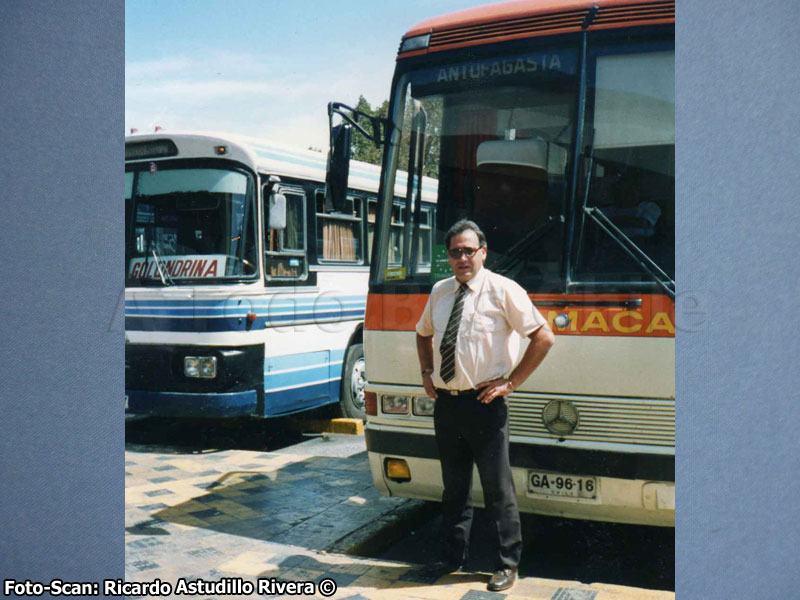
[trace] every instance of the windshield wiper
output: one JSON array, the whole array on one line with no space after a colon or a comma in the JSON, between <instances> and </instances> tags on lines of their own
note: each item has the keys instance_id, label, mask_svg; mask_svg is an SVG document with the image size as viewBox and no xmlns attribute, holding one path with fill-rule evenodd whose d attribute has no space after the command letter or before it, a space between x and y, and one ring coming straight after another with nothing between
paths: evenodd
<instances>
[{"instance_id":1,"label":"windshield wiper","mask_svg":"<svg viewBox=\"0 0 800 600\"><path fill-rule=\"evenodd\" d=\"M151 251L152 255L156 262L156 267L162 282L163 286L169 286L174 285L174 281L167 271L162 267L162 261L160 256L156 250L155 244L151 244Z\"/></svg>"},{"instance_id":2,"label":"windshield wiper","mask_svg":"<svg viewBox=\"0 0 800 600\"><path fill-rule=\"evenodd\" d=\"M640 248L622 231L597 207L591 207L587 205L594 167L594 129L592 129L590 142L587 148L585 155L588 160L588 165L584 188L584 193L581 206L581 215L576 256L580 257L583 245L585 226L585 217L589 216L604 231L646 272L664 289L669 297L674 300L675 296L675 282Z\"/></svg>"},{"instance_id":3,"label":"windshield wiper","mask_svg":"<svg viewBox=\"0 0 800 600\"><path fill-rule=\"evenodd\" d=\"M584 185L584 192L581 205L580 220L580 224L578 234L578 244L575 256L580 258L583 247L586 211L590 188L592 180L593 167L594 163L594 135L595 131L593 128L590 133L590 141L586 149L585 156L587 160L587 170Z\"/></svg>"},{"instance_id":4,"label":"windshield wiper","mask_svg":"<svg viewBox=\"0 0 800 600\"><path fill-rule=\"evenodd\" d=\"M630 257L660 285L671 299L675 300L675 282L641 249L597 207L584 207L584 212L624 250L628 253Z\"/></svg>"},{"instance_id":5,"label":"windshield wiper","mask_svg":"<svg viewBox=\"0 0 800 600\"><path fill-rule=\"evenodd\" d=\"M502 273L510 271L512 267L522 260L524 255L531 247L536 242L548 231L549 231L554 223L564 221L563 215L554 216L550 215L544 222L524 236L522 239L509 248L505 256L499 262L492 266L492 270L498 273Z\"/></svg>"}]
</instances>

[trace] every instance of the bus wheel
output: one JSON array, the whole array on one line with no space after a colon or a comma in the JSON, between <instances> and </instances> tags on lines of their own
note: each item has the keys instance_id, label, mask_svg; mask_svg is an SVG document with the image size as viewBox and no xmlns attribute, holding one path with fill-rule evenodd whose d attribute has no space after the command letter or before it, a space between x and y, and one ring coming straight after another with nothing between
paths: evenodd
<instances>
[{"instance_id":1,"label":"bus wheel","mask_svg":"<svg viewBox=\"0 0 800 600\"><path fill-rule=\"evenodd\" d=\"M340 396L340 408L343 417L361 419L365 419L365 394L366 376L363 344L358 343L350 345L345 354L342 383L342 388Z\"/></svg>"}]
</instances>

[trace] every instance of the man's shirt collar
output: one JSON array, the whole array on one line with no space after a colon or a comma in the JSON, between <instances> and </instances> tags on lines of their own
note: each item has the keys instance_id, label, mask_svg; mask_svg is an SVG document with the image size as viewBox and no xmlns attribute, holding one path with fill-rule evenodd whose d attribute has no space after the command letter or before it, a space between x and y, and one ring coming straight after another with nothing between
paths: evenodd
<instances>
[{"instance_id":1,"label":"man's shirt collar","mask_svg":"<svg viewBox=\"0 0 800 600\"><path fill-rule=\"evenodd\" d=\"M483 266L474 277L466 283L472 293L479 291L479 290L484 280L488 273L488 270ZM454 276L453 279L453 291L457 292L461 284Z\"/></svg>"}]
</instances>

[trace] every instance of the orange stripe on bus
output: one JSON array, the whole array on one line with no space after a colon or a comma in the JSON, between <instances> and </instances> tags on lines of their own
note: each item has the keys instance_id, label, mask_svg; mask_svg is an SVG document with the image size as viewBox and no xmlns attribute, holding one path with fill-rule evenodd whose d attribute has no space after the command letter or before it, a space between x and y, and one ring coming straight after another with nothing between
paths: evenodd
<instances>
[{"instance_id":1,"label":"orange stripe on bus","mask_svg":"<svg viewBox=\"0 0 800 600\"><path fill-rule=\"evenodd\" d=\"M675 303L665 296L656 294L628 295L605 294L601 295L560 295L545 294L530 296L534 304L541 303L537 307L550 324L554 332L562 335L673 337L675 332ZM369 293L367 301L365 325L367 330L384 331L413 331L423 311L428 298L428 294L381 294ZM600 303L618 302L641 299L641 306L631 307L604 306ZM559 313L569 316L569 323L563 328L556 327L554 320ZM550 304L571 301L579 301L583 304L597 301L598 305L573 306Z\"/></svg>"}]
</instances>

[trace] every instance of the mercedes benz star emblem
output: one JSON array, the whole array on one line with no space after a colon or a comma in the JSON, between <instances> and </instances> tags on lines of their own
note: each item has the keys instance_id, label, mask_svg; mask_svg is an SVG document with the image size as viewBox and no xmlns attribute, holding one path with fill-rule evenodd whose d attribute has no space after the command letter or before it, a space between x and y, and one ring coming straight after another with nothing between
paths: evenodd
<instances>
[{"instance_id":1,"label":"mercedes benz star emblem","mask_svg":"<svg viewBox=\"0 0 800 600\"><path fill-rule=\"evenodd\" d=\"M542 410L542 420L546 428L552 433L559 436L569 435L575 431L579 423L579 414L576 408L571 402L564 400L553 400L546 404Z\"/></svg>"}]
</instances>

